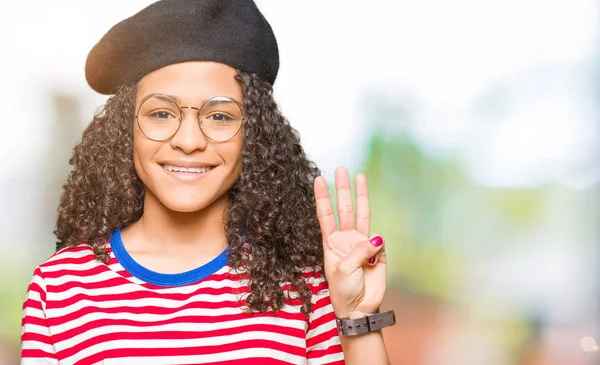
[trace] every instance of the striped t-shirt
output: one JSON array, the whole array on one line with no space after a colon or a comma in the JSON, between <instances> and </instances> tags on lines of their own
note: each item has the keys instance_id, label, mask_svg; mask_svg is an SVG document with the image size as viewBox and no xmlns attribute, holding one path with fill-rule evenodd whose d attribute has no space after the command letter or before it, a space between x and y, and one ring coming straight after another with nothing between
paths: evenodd
<instances>
[{"instance_id":1,"label":"striped t-shirt","mask_svg":"<svg viewBox=\"0 0 600 365\"><path fill-rule=\"evenodd\" d=\"M62 249L36 268L23 305L22 332L22 364L288 364L344 364L343 353L337 333L326 281L320 271L308 271L304 273L313 296L311 314L301 314L301 301L290 298L277 314L273 312L246 314L240 306L241 294L247 292L247 273L233 271L228 263L227 250L208 263L194 270L178 274L163 274L151 271L138 264L126 251L121 240L120 231L116 230L106 247L111 256L108 265L97 260L88 244Z\"/></svg>"}]
</instances>

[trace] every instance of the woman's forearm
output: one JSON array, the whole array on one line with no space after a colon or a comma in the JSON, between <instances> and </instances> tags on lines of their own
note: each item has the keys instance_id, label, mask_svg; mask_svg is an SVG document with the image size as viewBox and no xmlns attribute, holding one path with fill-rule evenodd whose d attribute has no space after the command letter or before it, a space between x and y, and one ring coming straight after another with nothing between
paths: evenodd
<instances>
[{"instance_id":1,"label":"woman's forearm","mask_svg":"<svg viewBox=\"0 0 600 365\"><path fill-rule=\"evenodd\" d=\"M366 364L373 365L390 365L382 333L381 330L355 336L348 336L340 335L340 339L343 350L346 365L362 365Z\"/></svg>"}]
</instances>

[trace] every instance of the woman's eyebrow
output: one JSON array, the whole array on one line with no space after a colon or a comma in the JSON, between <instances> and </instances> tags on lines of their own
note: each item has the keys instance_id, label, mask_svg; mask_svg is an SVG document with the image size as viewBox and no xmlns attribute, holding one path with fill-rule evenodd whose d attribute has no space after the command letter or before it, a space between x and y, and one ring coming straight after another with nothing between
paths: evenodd
<instances>
[{"instance_id":1,"label":"woman's eyebrow","mask_svg":"<svg viewBox=\"0 0 600 365\"><path fill-rule=\"evenodd\" d=\"M237 100L231 97L225 96L217 96L217 97L209 99L209 100L205 102L205 105L211 106L219 104L227 103L231 103L234 102L240 104Z\"/></svg>"},{"instance_id":2,"label":"woman's eyebrow","mask_svg":"<svg viewBox=\"0 0 600 365\"><path fill-rule=\"evenodd\" d=\"M181 101L182 100L177 97L178 96L167 94L163 94L171 98L176 101L177 104L180 105L182 104Z\"/></svg>"},{"instance_id":3,"label":"woman's eyebrow","mask_svg":"<svg viewBox=\"0 0 600 365\"><path fill-rule=\"evenodd\" d=\"M165 96L174 100L177 104L181 105L181 101L177 96L159 92L152 92L145 95L141 98L141 100L145 100L151 97L156 96Z\"/></svg>"},{"instance_id":4,"label":"woman's eyebrow","mask_svg":"<svg viewBox=\"0 0 600 365\"><path fill-rule=\"evenodd\" d=\"M234 101L240 105L242 105L240 101L233 97L224 95L216 95L208 99L203 100L201 104L202 105L208 101L213 98L218 98L215 100L211 100L210 106L211 105L216 104L224 101L226 100L221 99L217 99L220 97L224 97L230 99ZM180 98L175 95L157 92L153 92L144 96L144 98L147 98L151 96L163 95L175 100L178 105L182 106L182 103Z\"/></svg>"}]
</instances>

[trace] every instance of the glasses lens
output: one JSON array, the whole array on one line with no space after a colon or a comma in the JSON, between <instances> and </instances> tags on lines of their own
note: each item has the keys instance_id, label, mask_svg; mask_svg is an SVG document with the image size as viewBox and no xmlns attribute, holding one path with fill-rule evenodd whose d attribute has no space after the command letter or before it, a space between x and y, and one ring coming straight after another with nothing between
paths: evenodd
<instances>
[{"instance_id":1,"label":"glasses lens","mask_svg":"<svg viewBox=\"0 0 600 365\"><path fill-rule=\"evenodd\" d=\"M211 139L217 141L225 141L234 137L240 129L242 124L242 111L235 101L226 97L216 97L207 101L202 107L199 114L201 128L206 136Z\"/></svg>"},{"instance_id":2,"label":"glasses lens","mask_svg":"<svg viewBox=\"0 0 600 365\"><path fill-rule=\"evenodd\" d=\"M155 95L145 100L140 107L138 113L138 121L141 131L149 138L155 140L165 140L173 136L178 130L180 122L180 112L179 108L175 102L167 96Z\"/></svg>"}]
</instances>

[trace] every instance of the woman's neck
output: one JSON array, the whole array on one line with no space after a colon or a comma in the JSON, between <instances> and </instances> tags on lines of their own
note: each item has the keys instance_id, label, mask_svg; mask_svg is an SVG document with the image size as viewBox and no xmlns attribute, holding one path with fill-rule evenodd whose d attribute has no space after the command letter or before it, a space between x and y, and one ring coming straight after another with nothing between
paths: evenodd
<instances>
[{"instance_id":1,"label":"woman's neck","mask_svg":"<svg viewBox=\"0 0 600 365\"><path fill-rule=\"evenodd\" d=\"M122 230L123 241L128 250L169 254L183 255L188 254L196 256L215 256L222 252L227 246L227 240L224 225L224 218L228 210L228 198L226 194L200 211L188 213L175 212L162 204L151 192L147 191L144 201L144 209L142 217L135 223Z\"/></svg>"}]
</instances>

